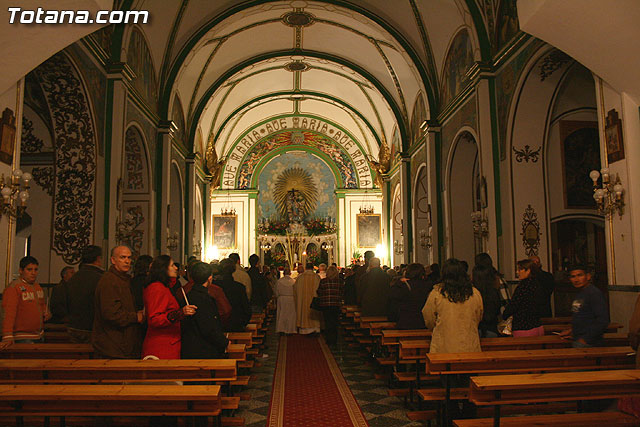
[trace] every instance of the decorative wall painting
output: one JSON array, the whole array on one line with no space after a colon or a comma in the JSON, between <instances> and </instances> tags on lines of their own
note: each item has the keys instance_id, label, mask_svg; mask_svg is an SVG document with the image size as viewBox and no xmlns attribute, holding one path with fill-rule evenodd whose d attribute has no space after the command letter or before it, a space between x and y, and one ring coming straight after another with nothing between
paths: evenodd
<instances>
[{"instance_id":1,"label":"decorative wall painting","mask_svg":"<svg viewBox=\"0 0 640 427\"><path fill-rule=\"evenodd\" d=\"M381 218L380 214L357 214L357 237L358 247L365 248L374 248L381 243Z\"/></svg>"},{"instance_id":2,"label":"decorative wall painting","mask_svg":"<svg viewBox=\"0 0 640 427\"><path fill-rule=\"evenodd\" d=\"M220 249L233 249L237 247L237 215L213 215L213 245L217 246Z\"/></svg>"}]
</instances>

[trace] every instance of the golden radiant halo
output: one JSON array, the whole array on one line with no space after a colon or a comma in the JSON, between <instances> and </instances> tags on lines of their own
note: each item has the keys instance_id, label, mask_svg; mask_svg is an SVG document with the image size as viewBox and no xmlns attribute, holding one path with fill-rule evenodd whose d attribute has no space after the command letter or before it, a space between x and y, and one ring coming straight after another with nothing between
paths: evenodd
<instances>
[{"instance_id":1,"label":"golden radiant halo","mask_svg":"<svg viewBox=\"0 0 640 427\"><path fill-rule=\"evenodd\" d=\"M318 194L317 189L310 174L305 170L299 167L295 167L287 169L280 174L276 180L273 193L274 201L280 213L283 217L287 217L287 198L290 191L295 190L298 192L302 199L300 217L304 218L315 210L317 203Z\"/></svg>"}]
</instances>

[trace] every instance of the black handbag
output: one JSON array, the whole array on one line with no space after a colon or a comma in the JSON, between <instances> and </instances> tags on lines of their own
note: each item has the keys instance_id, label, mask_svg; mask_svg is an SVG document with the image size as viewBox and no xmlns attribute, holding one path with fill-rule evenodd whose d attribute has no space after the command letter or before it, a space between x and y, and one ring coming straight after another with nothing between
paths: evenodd
<instances>
[{"instance_id":1,"label":"black handbag","mask_svg":"<svg viewBox=\"0 0 640 427\"><path fill-rule=\"evenodd\" d=\"M321 298L319 297L313 297L310 307L311 309L319 311L323 311L325 307L324 308L321 304Z\"/></svg>"}]
</instances>

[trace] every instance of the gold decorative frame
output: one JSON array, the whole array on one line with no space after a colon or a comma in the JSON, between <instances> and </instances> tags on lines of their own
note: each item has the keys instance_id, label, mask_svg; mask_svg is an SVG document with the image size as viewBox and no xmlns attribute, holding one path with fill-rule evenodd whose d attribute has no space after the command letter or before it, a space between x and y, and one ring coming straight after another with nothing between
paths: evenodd
<instances>
[{"instance_id":1,"label":"gold decorative frame","mask_svg":"<svg viewBox=\"0 0 640 427\"><path fill-rule=\"evenodd\" d=\"M16 131L16 119L12 110L8 108L5 108L0 119L0 161L12 166L13 160Z\"/></svg>"},{"instance_id":2,"label":"gold decorative frame","mask_svg":"<svg viewBox=\"0 0 640 427\"><path fill-rule=\"evenodd\" d=\"M357 214L356 222L357 226L357 246L364 248L374 248L382 242L382 232L381 214ZM361 234L361 231L362 221L369 217L373 217L377 218L377 223L378 227L377 234L377 243L373 245L368 245L369 242L362 239L365 236ZM362 230L364 232L369 232L366 230Z\"/></svg>"},{"instance_id":3,"label":"gold decorative frame","mask_svg":"<svg viewBox=\"0 0 640 427\"><path fill-rule=\"evenodd\" d=\"M607 113L605 131L606 150L608 159L608 163L612 163L621 160L625 158L621 121L616 110L612 109Z\"/></svg>"},{"instance_id":4,"label":"gold decorative frame","mask_svg":"<svg viewBox=\"0 0 640 427\"><path fill-rule=\"evenodd\" d=\"M238 228L237 219L237 215L213 215L212 228L212 233L213 237L212 240L214 245L218 246L219 249L233 249L237 247L237 232ZM222 224L220 222L228 224L231 222L233 223L232 227L233 235L231 239L226 239L223 241L218 241L216 238L216 234L220 235L219 228ZM232 241L228 244L228 240ZM219 236L218 239L222 239ZM216 224L217 221L219 225Z\"/></svg>"}]
</instances>

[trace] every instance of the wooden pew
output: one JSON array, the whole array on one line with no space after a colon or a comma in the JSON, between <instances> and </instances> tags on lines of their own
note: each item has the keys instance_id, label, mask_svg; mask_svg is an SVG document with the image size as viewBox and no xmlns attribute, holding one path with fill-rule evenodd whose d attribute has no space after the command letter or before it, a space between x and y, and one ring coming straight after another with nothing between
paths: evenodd
<instances>
[{"instance_id":1,"label":"wooden pew","mask_svg":"<svg viewBox=\"0 0 640 427\"><path fill-rule=\"evenodd\" d=\"M57 343L39 343L33 344L15 343L0 351L0 359L31 359L36 358L59 359L89 359L93 358L94 350L91 344Z\"/></svg>"},{"instance_id":2,"label":"wooden pew","mask_svg":"<svg viewBox=\"0 0 640 427\"><path fill-rule=\"evenodd\" d=\"M571 326L568 324L543 324L543 329L544 327L545 334L551 334L555 332L561 332L569 328ZM608 333L614 333L618 332L618 330L623 328L622 324L613 322L609 324L605 332Z\"/></svg>"},{"instance_id":3,"label":"wooden pew","mask_svg":"<svg viewBox=\"0 0 640 427\"><path fill-rule=\"evenodd\" d=\"M588 400L618 398L640 394L640 370L631 369L626 370L591 371L490 376L471 377L469 397L472 402L480 406L495 405L493 425L500 426L500 406L508 404L525 404L535 402L548 402ZM602 418L602 425L624 425L614 423L615 413L605 413L608 417ZM470 420L464 423L457 422L457 425L464 426L486 425L486 420ZM560 423L571 416L555 415L553 421ZM522 425L526 425L528 417L521 417ZM567 421L561 425L570 425ZM635 419L636 426L639 421Z\"/></svg>"},{"instance_id":4,"label":"wooden pew","mask_svg":"<svg viewBox=\"0 0 640 427\"><path fill-rule=\"evenodd\" d=\"M125 417L134 416L210 416L219 417L222 406L220 395L220 385L197 385L189 386L167 385L0 385L0 413L6 416L22 417L27 416L121 416ZM63 418L60 425L64 425Z\"/></svg>"},{"instance_id":5,"label":"wooden pew","mask_svg":"<svg viewBox=\"0 0 640 427\"><path fill-rule=\"evenodd\" d=\"M117 381L208 381L229 382L237 380L236 359L173 359L150 360L128 359L83 359L73 360L51 359L2 359L0 363L0 383L71 383L101 383Z\"/></svg>"},{"instance_id":6,"label":"wooden pew","mask_svg":"<svg viewBox=\"0 0 640 427\"><path fill-rule=\"evenodd\" d=\"M597 348L570 348L531 350L517 350L482 352L456 353L445 353L427 354L426 364L426 373L430 375L443 375L445 384L444 391L444 405L443 418L448 421L447 407L452 395L456 395L462 399L466 399L467 389L452 389L450 382L451 375L460 374L478 374L552 371L564 371L586 369L623 369L635 366L635 354L630 347L599 347ZM434 400L433 396L435 392L440 398L440 391L431 389L421 389L416 392L424 400Z\"/></svg>"},{"instance_id":7,"label":"wooden pew","mask_svg":"<svg viewBox=\"0 0 640 427\"><path fill-rule=\"evenodd\" d=\"M462 353L445 353L427 354L426 367L426 373L433 375L469 374L509 372L556 371L586 369L611 369L615 367L623 368L633 366L635 362L635 354L630 347L596 347L594 348L569 348L530 350L516 350Z\"/></svg>"},{"instance_id":8,"label":"wooden pew","mask_svg":"<svg viewBox=\"0 0 640 427\"><path fill-rule=\"evenodd\" d=\"M239 344L229 343L227 347L226 352L228 358L240 361L246 361L246 344Z\"/></svg>"}]
</instances>

